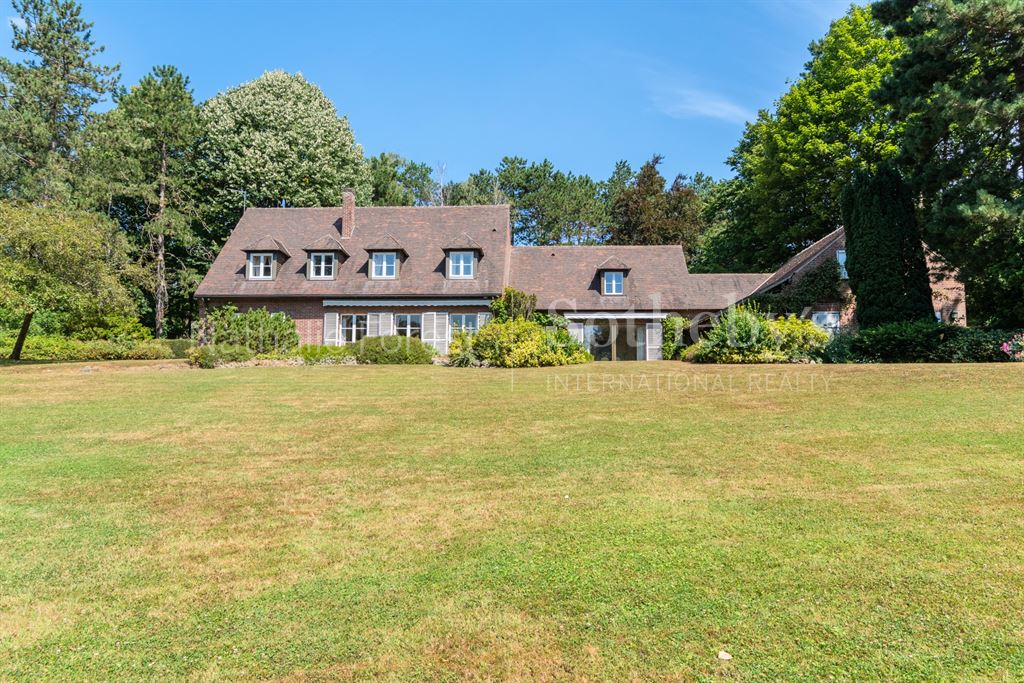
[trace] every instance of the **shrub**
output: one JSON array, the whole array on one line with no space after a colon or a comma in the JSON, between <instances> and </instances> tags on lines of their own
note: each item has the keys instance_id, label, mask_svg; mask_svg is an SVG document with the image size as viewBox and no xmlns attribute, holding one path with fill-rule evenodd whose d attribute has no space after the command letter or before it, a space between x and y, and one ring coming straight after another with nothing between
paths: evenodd
<instances>
[{"instance_id":1,"label":"shrub","mask_svg":"<svg viewBox=\"0 0 1024 683\"><path fill-rule=\"evenodd\" d=\"M152 342L168 348L173 358L182 359L187 358L189 350L197 345L192 339L160 339Z\"/></svg>"},{"instance_id":2,"label":"shrub","mask_svg":"<svg viewBox=\"0 0 1024 683\"><path fill-rule=\"evenodd\" d=\"M689 354L692 360L699 363L768 363L789 360L779 351L779 339L772 326L756 305L748 306L738 305L728 309L721 314L714 325Z\"/></svg>"},{"instance_id":3,"label":"shrub","mask_svg":"<svg viewBox=\"0 0 1024 683\"><path fill-rule=\"evenodd\" d=\"M77 328L72 332L71 336L76 339L86 341L102 339L124 342L140 342L152 339L152 334L150 330L139 322L137 318L121 315L111 315Z\"/></svg>"},{"instance_id":4,"label":"shrub","mask_svg":"<svg viewBox=\"0 0 1024 683\"><path fill-rule=\"evenodd\" d=\"M502 322L519 319L530 319L534 313L536 305L536 296L511 288L505 288L502 295L492 301L489 307L495 322Z\"/></svg>"},{"instance_id":5,"label":"shrub","mask_svg":"<svg viewBox=\"0 0 1024 683\"><path fill-rule=\"evenodd\" d=\"M798 318L792 314L787 317L780 317L769 321L770 328L776 336L778 345L778 350L787 360L806 360L820 357L829 341L829 334L809 320Z\"/></svg>"},{"instance_id":6,"label":"shrub","mask_svg":"<svg viewBox=\"0 0 1024 683\"><path fill-rule=\"evenodd\" d=\"M529 319L545 327L550 327L568 329L569 325L569 320L563 316L556 314L552 314L538 311L534 311L531 315Z\"/></svg>"},{"instance_id":7,"label":"shrub","mask_svg":"<svg viewBox=\"0 0 1024 683\"><path fill-rule=\"evenodd\" d=\"M518 317L501 322L496 320L481 328L472 339L473 352L482 362L499 367L530 367L564 365L587 362L592 359L588 351L564 329L547 330L538 323Z\"/></svg>"},{"instance_id":8,"label":"shrub","mask_svg":"<svg viewBox=\"0 0 1024 683\"><path fill-rule=\"evenodd\" d=\"M97 340L85 341L59 336L28 336L22 351L22 360L67 362L111 360L155 360L172 358L173 354L165 347L151 341L138 343ZM4 357L8 356L14 343L14 337L4 338L0 346L0 353Z\"/></svg>"},{"instance_id":9,"label":"shrub","mask_svg":"<svg viewBox=\"0 0 1024 683\"><path fill-rule=\"evenodd\" d=\"M856 359L851 348L855 334L840 330L834 334L822 350L820 356L822 361L828 363L847 363L852 362Z\"/></svg>"},{"instance_id":10,"label":"shrub","mask_svg":"<svg viewBox=\"0 0 1024 683\"><path fill-rule=\"evenodd\" d=\"M355 360L355 354L354 349L349 346L336 346L304 345L299 348L298 355L306 365L329 364L335 364L347 361L351 362Z\"/></svg>"},{"instance_id":11,"label":"shrub","mask_svg":"<svg viewBox=\"0 0 1024 683\"><path fill-rule=\"evenodd\" d=\"M238 362L245 362L251 360L254 356L253 352L246 346L225 344L208 344L190 349L188 353L188 360L191 365L207 369L213 368L227 363Z\"/></svg>"},{"instance_id":12,"label":"shrub","mask_svg":"<svg viewBox=\"0 0 1024 683\"><path fill-rule=\"evenodd\" d=\"M690 319L678 316L670 316L662 319L662 359L667 360L676 360L681 358L690 341L688 337L691 323Z\"/></svg>"},{"instance_id":13,"label":"shrub","mask_svg":"<svg viewBox=\"0 0 1024 683\"><path fill-rule=\"evenodd\" d=\"M234 305L228 304L215 309L208 315L209 333L209 341L216 345L228 344L245 346L255 353L286 352L296 348L300 340L293 320L284 313L269 313L265 308L255 309L240 313Z\"/></svg>"},{"instance_id":14,"label":"shrub","mask_svg":"<svg viewBox=\"0 0 1024 683\"><path fill-rule=\"evenodd\" d=\"M1003 362L1014 360L1002 350L1002 345L1010 334L1000 330L988 330L977 328L967 328L956 326L947 326L947 337L940 343L935 361L959 363L964 362Z\"/></svg>"},{"instance_id":15,"label":"shrub","mask_svg":"<svg viewBox=\"0 0 1024 683\"><path fill-rule=\"evenodd\" d=\"M345 347L356 359L359 364L430 364L434 355L433 347L424 344L421 340L413 337L397 336L384 336L382 337L366 337Z\"/></svg>"},{"instance_id":16,"label":"shrub","mask_svg":"<svg viewBox=\"0 0 1024 683\"><path fill-rule=\"evenodd\" d=\"M458 331L449 344L448 365L455 367L473 367L481 364L473 348L472 336L463 331Z\"/></svg>"},{"instance_id":17,"label":"shrub","mask_svg":"<svg viewBox=\"0 0 1024 683\"><path fill-rule=\"evenodd\" d=\"M1000 348L1011 360L1024 361L1024 333L1018 333L1003 343Z\"/></svg>"},{"instance_id":18,"label":"shrub","mask_svg":"<svg viewBox=\"0 0 1024 683\"><path fill-rule=\"evenodd\" d=\"M940 324L934 321L916 321L912 322L894 322L862 330L851 342L851 351L856 358L869 362L932 362L940 359L940 347L948 337L957 333L961 329L955 326Z\"/></svg>"}]
</instances>

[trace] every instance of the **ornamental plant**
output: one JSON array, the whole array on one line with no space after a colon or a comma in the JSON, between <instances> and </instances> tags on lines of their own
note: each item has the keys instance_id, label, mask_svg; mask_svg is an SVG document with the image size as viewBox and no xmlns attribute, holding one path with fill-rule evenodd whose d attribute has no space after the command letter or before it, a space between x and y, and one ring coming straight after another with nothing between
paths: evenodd
<instances>
[{"instance_id":1,"label":"ornamental plant","mask_svg":"<svg viewBox=\"0 0 1024 683\"><path fill-rule=\"evenodd\" d=\"M1024 332L1015 335L1007 341L1002 344L1001 349L1005 353L1014 361L1024 361Z\"/></svg>"},{"instance_id":2,"label":"ornamental plant","mask_svg":"<svg viewBox=\"0 0 1024 683\"><path fill-rule=\"evenodd\" d=\"M524 318L514 318L503 322L493 321L482 328L470 339L459 339L453 351L458 358L466 355L465 344L471 343L473 354L479 363L493 366L515 368L566 365L588 362L593 359L588 351L563 328L546 329L538 323Z\"/></svg>"}]
</instances>

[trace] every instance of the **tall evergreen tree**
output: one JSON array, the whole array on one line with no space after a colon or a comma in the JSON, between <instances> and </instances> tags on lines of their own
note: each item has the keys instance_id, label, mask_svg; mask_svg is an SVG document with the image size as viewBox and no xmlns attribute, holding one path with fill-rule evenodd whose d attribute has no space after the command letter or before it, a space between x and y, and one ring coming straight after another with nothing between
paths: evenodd
<instances>
[{"instance_id":1,"label":"tall evergreen tree","mask_svg":"<svg viewBox=\"0 0 1024 683\"><path fill-rule=\"evenodd\" d=\"M91 24L82 19L80 5L74 0L14 0L13 4L21 22L13 23L13 49L28 56L22 63L0 57L0 190L4 195L34 200L67 199L70 195L76 137L92 116L91 108L116 88L118 67L101 65L93 61L104 51L91 37Z\"/></svg>"},{"instance_id":2,"label":"tall evergreen tree","mask_svg":"<svg viewBox=\"0 0 1024 683\"><path fill-rule=\"evenodd\" d=\"M94 161L98 176L107 178L109 197L104 200L129 234L136 236L146 254L150 271L155 337L163 337L169 301L169 284L175 285L180 297L189 297L188 280L185 251L197 243L191 227L197 210L189 192L187 170L190 155L200 135L200 121L187 78L171 66L158 66L117 100L117 107L99 120L93 136L95 145L86 155ZM173 255L177 257L168 276L168 258Z\"/></svg>"},{"instance_id":3,"label":"tall evergreen tree","mask_svg":"<svg viewBox=\"0 0 1024 683\"><path fill-rule=\"evenodd\" d=\"M856 315L859 326L866 328L892 322L934 318L928 272L911 190L897 170L887 162L874 171L867 169L857 170L842 196L847 252L847 269L852 289L857 301Z\"/></svg>"},{"instance_id":4,"label":"tall evergreen tree","mask_svg":"<svg viewBox=\"0 0 1024 683\"><path fill-rule=\"evenodd\" d=\"M368 161L371 190L371 203L376 206L402 206L425 205L432 203L435 193L435 183L432 177L432 169L426 164L409 161L394 153L382 153L377 156L371 157Z\"/></svg>"},{"instance_id":5,"label":"tall evergreen tree","mask_svg":"<svg viewBox=\"0 0 1024 683\"><path fill-rule=\"evenodd\" d=\"M873 5L874 14L907 44L907 53L894 62L893 71L876 93L877 100L893 109L893 118L906 123L899 157L923 202L923 226L926 241L957 267L966 287L972 319L1001 326L1024 326L1024 4L1018 0L887 0Z\"/></svg>"}]
</instances>

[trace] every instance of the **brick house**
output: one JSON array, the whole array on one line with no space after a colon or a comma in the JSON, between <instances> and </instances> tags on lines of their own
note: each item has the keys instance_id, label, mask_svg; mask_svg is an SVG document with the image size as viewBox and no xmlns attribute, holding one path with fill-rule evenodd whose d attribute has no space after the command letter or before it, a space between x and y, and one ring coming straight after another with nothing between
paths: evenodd
<instances>
[{"instance_id":1,"label":"brick house","mask_svg":"<svg viewBox=\"0 0 1024 683\"><path fill-rule=\"evenodd\" d=\"M208 308L231 302L243 310L261 307L293 317L303 344L343 344L368 336L401 335L418 337L444 355L454 332L478 330L489 319L488 304L508 286L536 294L539 309L568 317L572 333L587 344L598 360L660 360L661 319L677 313L701 323L727 307L767 287L780 286L799 274L801 253L775 273L727 274L689 274L681 246L579 246L523 247L512 245L509 206L393 207L356 207L354 192L345 191L341 208L247 208L196 292L202 317Z\"/></svg>"}]
</instances>

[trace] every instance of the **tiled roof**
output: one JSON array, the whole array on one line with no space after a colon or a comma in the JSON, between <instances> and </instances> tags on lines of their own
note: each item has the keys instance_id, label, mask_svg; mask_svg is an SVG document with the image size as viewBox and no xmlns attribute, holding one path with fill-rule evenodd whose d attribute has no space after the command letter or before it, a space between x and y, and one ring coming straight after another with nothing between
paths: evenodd
<instances>
[{"instance_id":1,"label":"tiled roof","mask_svg":"<svg viewBox=\"0 0 1024 683\"><path fill-rule=\"evenodd\" d=\"M287 257L291 256L290 252L286 249L282 243L268 235L265 235L260 238L252 242L242 249L245 252L279 252Z\"/></svg>"},{"instance_id":2,"label":"tiled roof","mask_svg":"<svg viewBox=\"0 0 1024 683\"><path fill-rule=\"evenodd\" d=\"M813 262L817 256L844 238L844 229L840 227L807 247L792 257L762 283L751 293L763 293L783 284L800 272L807 265Z\"/></svg>"},{"instance_id":3,"label":"tiled roof","mask_svg":"<svg viewBox=\"0 0 1024 683\"><path fill-rule=\"evenodd\" d=\"M597 266L597 270L629 270L630 266L624 261L616 255L611 255Z\"/></svg>"},{"instance_id":4,"label":"tiled roof","mask_svg":"<svg viewBox=\"0 0 1024 683\"><path fill-rule=\"evenodd\" d=\"M353 234L347 238L341 235L342 208L251 208L245 211L195 294L202 297L270 297L475 296L500 294L506 283L510 251L509 210L507 205L466 207L356 207ZM337 239L352 256L338 265L336 280L310 280L306 278L304 258L288 259L281 264L276 279L269 281L246 280L244 246L271 234L284 248L300 254L307 245L328 235ZM471 233L484 250L484 256L478 260L476 279L449 279L445 277L445 244L464 233ZM388 233L410 254L400 268L399 278L392 280L371 280L367 275L367 247Z\"/></svg>"},{"instance_id":5,"label":"tiled roof","mask_svg":"<svg viewBox=\"0 0 1024 683\"><path fill-rule=\"evenodd\" d=\"M451 239L445 243L443 247L446 251L457 250L462 250L483 252L482 246L467 233L463 233Z\"/></svg>"},{"instance_id":6,"label":"tiled roof","mask_svg":"<svg viewBox=\"0 0 1024 683\"><path fill-rule=\"evenodd\" d=\"M308 244L304 247L304 251L309 252L339 252L349 257L349 254L339 240L328 234Z\"/></svg>"},{"instance_id":7,"label":"tiled roof","mask_svg":"<svg viewBox=\"0 0 1024 683\"><path fill-rule=\"evenodd\" d=\"M389 233L387 233L363 247L366 252L382 251L394 251L401 252L408 257L408 252L396 238Z\"/></svg>"}]
</instances>

